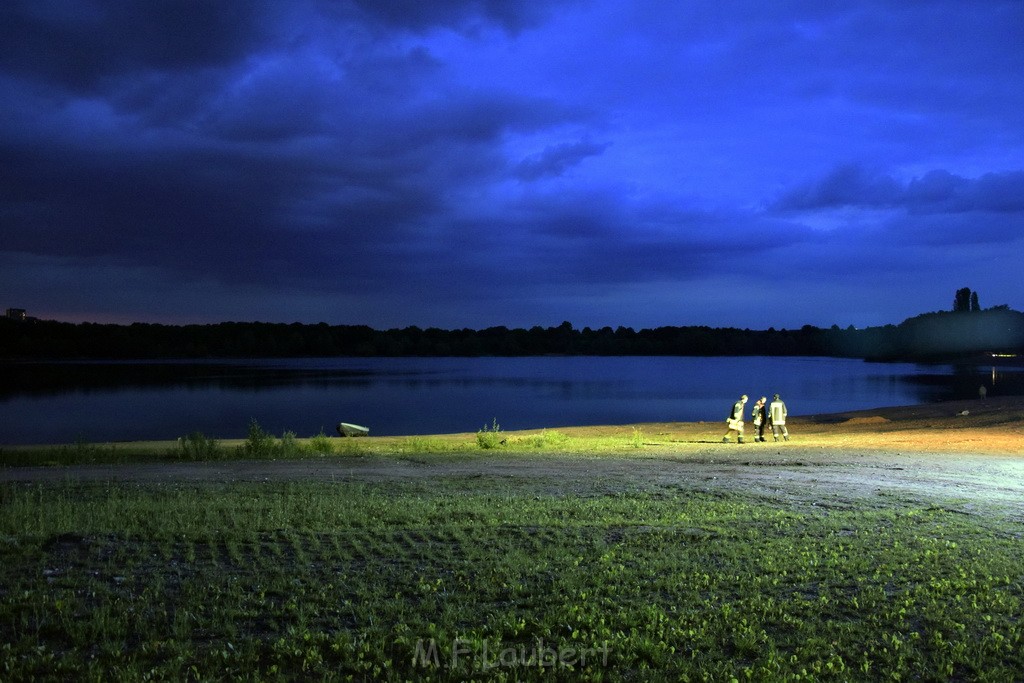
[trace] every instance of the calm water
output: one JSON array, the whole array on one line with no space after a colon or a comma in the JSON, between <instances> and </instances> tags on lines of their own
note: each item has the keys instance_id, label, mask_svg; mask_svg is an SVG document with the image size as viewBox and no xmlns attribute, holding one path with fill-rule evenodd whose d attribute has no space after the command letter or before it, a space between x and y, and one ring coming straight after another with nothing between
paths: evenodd
<instances>
[{"instance_id":1,"label":"calm water","mask_svg":"<svg viewBox=\"0 0 1024 683\"><path fill-rule=\"evenodd\" d=\"M243 438L251 419L278 436L287 429L302 437L324 432L332 435L339 420L369 426L373 435L425 434L476 431L496 418L503 430L635 422L723 420L733 401L743 392L754 398L779 392L794 416L928 402L953 397L952 392L977 392L979 381L991 381L988 368L878 364L833 358L530 357L524 358L344 358L211 362L19 364L0 365L5 379L0 389L0 443L57 443L176 438L196 430L215 438Z\"/></svg>"}]
</instances>

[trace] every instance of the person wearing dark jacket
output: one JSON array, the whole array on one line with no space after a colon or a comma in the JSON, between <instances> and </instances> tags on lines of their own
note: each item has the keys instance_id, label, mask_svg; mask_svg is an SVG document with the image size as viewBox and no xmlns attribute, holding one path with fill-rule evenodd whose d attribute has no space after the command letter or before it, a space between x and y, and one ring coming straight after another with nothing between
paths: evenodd
<instances>
[{"instance_id":1,"label":"person wearing dark jacket","mask_svg":"<svg viewBox=\"0 0 1024 683\"><path fill-rule=\"evenodd\" d=\"M752 423L755 428L755 433L754 440L762 442L766 441L764 433L768 420L766 409L766 397L761 397L754 405L752 409Z\"/></svg>"},{"instance_id":2,"label":"person wearing dark jacket","mask_svg":"<svg viewBox=\"0 0 1024 683\"><path fill-rule=\"evenodd\" d=\"M723 442L729 442L730 436L735 432L737 436L737 443L744 443L744 424L743 419L744 407L749 398L743 394L740 399L735 403L726 421L729 429L723 438Z\"/></svg>"}]
</instances>

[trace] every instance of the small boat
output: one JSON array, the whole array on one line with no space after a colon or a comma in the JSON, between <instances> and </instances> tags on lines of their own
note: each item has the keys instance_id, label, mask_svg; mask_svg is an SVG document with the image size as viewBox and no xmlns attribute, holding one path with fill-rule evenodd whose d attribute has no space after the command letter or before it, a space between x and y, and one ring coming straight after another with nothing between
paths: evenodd
<instances>
[{"instance_id":1,"label":"small boat","mask_svg":"<svg viewBox=\"0 0 1024 683\"><path fill-rule=\"evenodd\" d=\"M339 422L336 428L340 436L347 437L367 436L369 433L369 428L351 423Z\"/></svg>"}]
</instances>

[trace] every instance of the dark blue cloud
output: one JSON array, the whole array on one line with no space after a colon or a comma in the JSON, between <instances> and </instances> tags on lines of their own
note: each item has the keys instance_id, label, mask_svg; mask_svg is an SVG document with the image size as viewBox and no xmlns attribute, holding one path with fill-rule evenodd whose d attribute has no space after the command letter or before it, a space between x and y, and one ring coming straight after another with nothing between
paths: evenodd
<instances>
[{"instance_id":1,"label":"dark blue cloud","mask_svg":"<svg viewBox=\"0 0 1024 683\"><path fill-rule=\"evenodd\" d=\"M773 207L780 210L805 210L844 207L899 208L918 213L952 213L975 212L1024 213L1024 171L990 172L976 178L967 178L942 170L932 170L903 184L887 173L872 173L858 165L845 165L834 170L821 179L789 191Z\"/></svg>"},{"instance_id":2,"label":"dark blue cloud","mask_svg":"<svg viewBox=\"0 0 1024 683\"><path fill-rule=\"evenodd\" d=\"M515 174L520 178L527 181L534 180L548 176L558 176L588 157L599 155L607 148L607 144L596 143L589 141L580 141L573 143L563 143L552 145L546 148L542 152L523 159L514 169Z\"/></svg>"},{"instance_id":3,"label":"dark blue cloud","mask_svg":"<svg viewBox=\"0 0 1024 683\"><path fill-rule=\"evenodd\" d=\"M891 322L944 304L965 283L990 298L1024 308L1008 254L1019 250L1024 219L1024 100L1017 76L1024 68L1024 6L1014 0L834 6L808 2L739 4L581 2L300 0L294 3L89 0L34 2L15 0L0 7L0 286L13 306L72 319L255 319L456 326L557 324L568 318L581 325L725 324L747 326Z\"/></svg>"},{"instance_id":4,"label":"dark blue cloud","mask_svg":"<svg viewBox=\"0 0 1024 683\"><path fill-rule=\"evenodd\" d=\"M140 4L129 0L108 0L63 2L59 0L10 0L0 11L0 66L13 73L42 79L77 92L87 92L107 89L109 81L153 70L183 72L212 67L240 60L260 45L268 38L267 21L274 18L273 4L259 0L228 2L197 3L180 0L154 0Z\"/></svg>"},{"instance_id":5,"label":"dark blue cloud","mask_svg":"<svg viewBox=\"0 0 1024 683\"><path fill-rule=\"evenodd\" d=\"M912 180L906 189L906 202L911 207L923 211L951 213L968 212L1024 213L1024 171L987 173L977 178L969 179L957 176L946 171L932 171L919 178Z\"/></svg>"},{"instance_id":6,"label":"dark blue cloud","mask_svg":"<svg viewBox=\"0 0 1024 683\"><path fill-rule=\"evenodd\" d=\"M418 0L392 0L388 2L380 2L373 0L353 0L353 4L365 18L388 26L420 31L438 27L445 27L473 31L488 25L498 25L511 32L517 32L538 24L558 5L578 0L562 0L558 2L530 3L519 0L436 0L432 2L422 2Z\"/></svg>"},{"instance_id":7,"label":"dark blue cloud","mask_svg":"<svg viewBox=\"0 0 1024 683\"><path fill-rule=\"evenodd\" d=\"M887 207L900 203L904 190L897 181L885 174L872 174L858 165L844 165L834 170L818 181L791 190L776 204L775 208L785 210L802 210L854 206Z\"/></svg>"}]
</instances>

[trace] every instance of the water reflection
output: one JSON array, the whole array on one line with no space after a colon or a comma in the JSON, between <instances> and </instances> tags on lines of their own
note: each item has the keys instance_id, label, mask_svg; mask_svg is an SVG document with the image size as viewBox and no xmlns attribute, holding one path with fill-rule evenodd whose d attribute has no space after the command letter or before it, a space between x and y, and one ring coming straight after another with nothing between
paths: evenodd
<instances>
[{"instance_id":1,"label":"water reflection","mask_svg":"<svg viewBox=\"0 0 1024 683\"><path fill-rule=\"evenodd\" d=\"M263 366L249 361L232 364L222 363L199 363L189 362L116 362L8 363L0 366L5 379L0 389L0 398L22 395L51 395L74 391L84 392L157 387L185 387L257 390L279 386L310 384L315 385L327 385L335 382L356 383L379 379L380 373L372 370L279 368Z\"/></svg>"}]
</instances>

